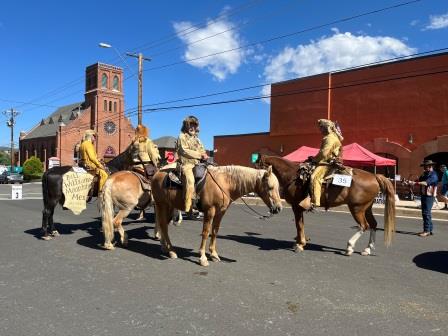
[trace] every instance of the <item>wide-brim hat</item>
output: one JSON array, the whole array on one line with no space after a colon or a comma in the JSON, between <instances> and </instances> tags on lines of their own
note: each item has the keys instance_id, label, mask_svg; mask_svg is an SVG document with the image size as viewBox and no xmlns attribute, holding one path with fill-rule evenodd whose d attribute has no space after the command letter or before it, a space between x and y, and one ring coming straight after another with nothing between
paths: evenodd
<instances>
[{"instance_id":1,"label":"wide-brim hat","mask_svg":"<svg viewBox=\"0 0 448 336\"><path fill-rule=\"evenodd\" d=\"M421 168L423 166L435 166L437 163L431 160L425 160L420 164Z\"/></svg>"}]
</instances>

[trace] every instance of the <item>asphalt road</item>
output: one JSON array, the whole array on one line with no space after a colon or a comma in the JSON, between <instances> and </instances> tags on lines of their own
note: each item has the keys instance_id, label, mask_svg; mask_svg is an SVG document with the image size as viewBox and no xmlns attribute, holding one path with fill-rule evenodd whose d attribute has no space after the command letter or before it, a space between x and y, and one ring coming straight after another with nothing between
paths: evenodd
<instances>
[{"instance_id":1,"label":"asphalt road","mask_svg":"<svg viewBox=\"0 0 448 336\"><path fill-rule=\"evenodd\" d=\"M246 214L239 205L234 206L224 218L219 235L217 246L223 261L204 268L197 264L201 222L186 221L179 227L170 227L171 237L180 259L171 260L160 254L160 243L147 236L153 227L153 216L149 212L146 223L129 220L125 227L130 239L128 249L118 247L113 251L102 250L97 246L102 242L96 204L91 205L79 217L58 207L55 216L61 235L50 241L39 240L42 200L0 200L0 335L238 335L448 335L448 223L435 221L435 236L421 239L415 235L421 228L420 220L398 218L396 239L390 248L384 248L382 231L378 231L378 243L374 256L364 257L358 253L367 245L368 234L361 238L352 257L340 255L354 231L354 222L349 215L342 213L319 213L306 215L307 234L311 239L306 251L296 254L291 249L295 233L290 208L267 221L260 221ZM377 217L381 227L382 217Z\"/></svg>"}]
</instances>

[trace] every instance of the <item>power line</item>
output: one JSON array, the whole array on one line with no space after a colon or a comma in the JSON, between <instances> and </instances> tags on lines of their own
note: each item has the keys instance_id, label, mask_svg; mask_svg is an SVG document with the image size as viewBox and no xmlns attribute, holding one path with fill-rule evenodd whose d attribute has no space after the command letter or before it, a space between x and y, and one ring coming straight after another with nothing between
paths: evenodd
<instances>
[{"instance_id":1,"label":"power line","mask_svg":"<svg viewBox=\"0 0 448 336\"><path fill-rule=\"evenodd\" d=\"M292 90L273 95L271 94L267 95L263 95L227 100L196 104L172 106L155 108L144 109L143 112L148 113L155 113L169 110L182 109L211 106L235 103L278 97L325 91L329 90L329 86L319 86L315 87L311 87L298 90ZM331 89L338 89L379 83L419 77L447 73L448 71L444 65L427 69L423 69L428 72L421 72L424 70L414 70L387 75L390 78L380 78L384 75L373 77L377 79L368 78L370 80L363 80L349 81L336 86L332 86ZM135 115L136 112L128 112L127 115ZM440 68L446 69L441 71L431 71ZM69 131L66 133L78 132L78 130ZM104 120L111 120L106 117ZM407 74L409 75L402 76L403 74ZM417 72L417 74L409 74Z\"/></svg>"},{"instance_id":2,"label":"power line","mask_svg":"<svg viewBox=\"0 0 448 336\"><path fill-rule=\"evenodd\" d=\"M424 0L413 0L410 1L379 9L340 19L327 23L315 26L298 31L274 37L256 42L250 43L245 45L222 51L198 57L188 59L159 66L146 69L145 71L150 71L162 69L194 61L219 55L226 53L232 52L257 45L264 44L283 39L318 29L334 25L335 24L344 22L370 15L390 10L423 1Z\"/></svg>"}]
</instances>

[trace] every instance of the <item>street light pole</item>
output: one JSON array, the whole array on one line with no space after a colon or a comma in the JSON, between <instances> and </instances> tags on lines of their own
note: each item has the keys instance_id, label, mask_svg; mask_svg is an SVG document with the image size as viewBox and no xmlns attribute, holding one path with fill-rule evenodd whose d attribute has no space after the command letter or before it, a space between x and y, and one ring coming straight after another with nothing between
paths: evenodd
<instances>
[{"instance_id":1,"label":"street light pole","mask_svg":"<svg viewBox=\"0 0 448 336\"><path fill-rule=\"evenodd\" d=\"M7 126L11 128L11 139L10 137L11 145L11 158L10 156L11 162L11 173L15 172L14 171L14 131L15 119L19 114L20 113L12 108L9 110L3 111L3 114L8 117L9 117L9 120L7 120Z\"/></svg>"},{"instance_id":2,"label":"street light pole","mask_svg":"<svg viewBox=\"0 0 448 336\"><path fill-rule=\"evenodd\" d=\"M143 60L151 61L151 58L144 57L143 53L134 54L136 53L126 53L127 56L134 57L138 59L138 125L142 125L142 100L143 90L142 85L143 87ZM113 48L118 55L129 70L134 74L135 74L129 67L119 51L114 47L110 44L101 42L99 46L103 48Z\"/></svg>"}]
</instances>

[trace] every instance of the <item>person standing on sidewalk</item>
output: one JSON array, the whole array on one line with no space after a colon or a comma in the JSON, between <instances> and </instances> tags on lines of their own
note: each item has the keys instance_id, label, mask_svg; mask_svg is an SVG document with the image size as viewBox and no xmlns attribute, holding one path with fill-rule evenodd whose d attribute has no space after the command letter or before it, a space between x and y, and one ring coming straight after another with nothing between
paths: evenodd
<instances>
[{"instance_id":1,"label":"person standing on sidewalk","mask_svg":"<svg viewBox=\"0 0 448 336\"><path fill-rule=\"evenodd\" d=\"M442 173L442 185L441 192L442 200L444 201L445 205L444 210L448 210L448 173L447 166L443 164L443 165L440 166L440 169Z\"/></svg>"},{"instance_id":2,"label":"person standing on sidewalk","mask_svg":"<svg viewBox=\"0 0 448 336\"><path fill-rule=\"evenodd\" d=\"M421 198L421 205L423 221L423 231L418 234L421 237L426 237L433 234L432 214L431 213L435 197L437 193L437 188L438 178L436 173L433 168L436 163L431 160L424 160L424 162L419 166L423 166L424 171L422 175L419 177L418 181L412 182L412 185L417 184L420 186Z\"/></svg>"}]
</instances>

